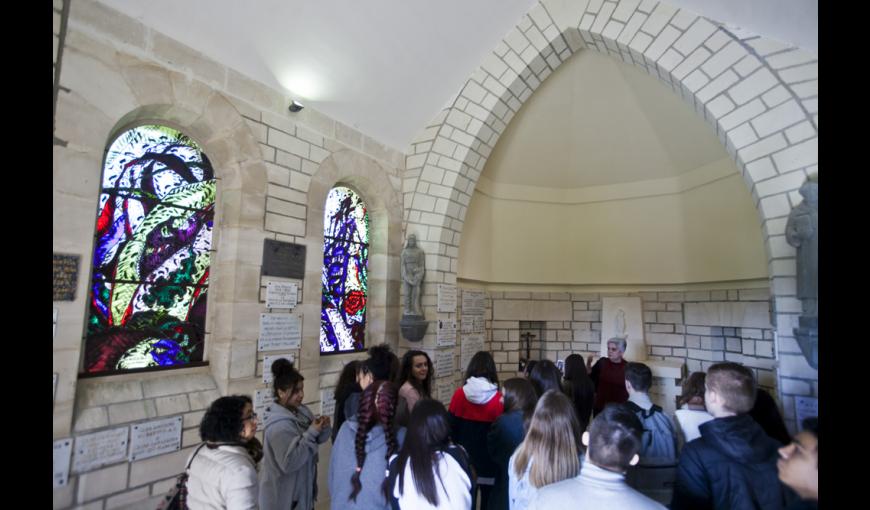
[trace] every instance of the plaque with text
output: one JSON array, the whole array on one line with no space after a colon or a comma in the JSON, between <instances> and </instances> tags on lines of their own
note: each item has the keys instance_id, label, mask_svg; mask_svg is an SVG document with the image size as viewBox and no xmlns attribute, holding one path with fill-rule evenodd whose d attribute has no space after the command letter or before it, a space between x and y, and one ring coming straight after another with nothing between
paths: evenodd
<instances>
[{"instance_id":1,"label":"plaque with text","mask_svg":"<svg viewBox=\"0 0 870 510\"><path fill-rule=\"evenodd\" d=\"M63 487L67 484L69 477L69 468L73 442L71 438L66 438L53 441L53 488Z\"/></svg>"},{"instance_id":2,"label":"plaque with text","mask_svg":"<svg viewBox=\"0 0 870 510\"><path fill-rule=\"evenodd\" d=\"M266 308L284 308L291 309L297 306L298 290L298 285L295 283L270 281L267 285L266 294Z\"/></svg>"},{"instance_id":3,"label":"plaque with text","mask_svg":"<svg viewBox=\"0 0 870 510\"><path fill-rule=\"evenodd\" d=\"M435 377L438 378L451 376L455 373L454 364L454 353L452 349L441 351L436 351L434 361Z\"/></svg>"},{"instance_id":4,"label":"plaque with text","mask_svg":"<svg viewBox=\"0 0 870 510\"><path fill-rule=\"evenodd\" d=\"M329 389L327 390L321 390L320 394L321 398L321 415L329 416L332 417L335 411L336 402L334 396L334 389Z\"/></svg>"},{"instance_id":5,"label":"plaque with text","mask_svg":"<svg viewBox=\"0 0 870 510\"><path fill-rule=\"evenodd\" d=\"M460 363L461 367L467 367L472 357L479 351L484 351L484 335L482 334L468 334L462 336L460 357L461 359Z\"/></svg>"},{"instance_id":6,"label":"plaque with text","mask_svg":"<svg viewBox=\"0 0 870 510\"><path fill-rule=\"evenodd\" d=\"M182 416L176 416L170 418L135 424L131 427L130 450L130 462L180 450L182 433Z\"/></svg>"},{"instance_id":7,"label":"plaque with text","mask_svg":"<svg viewBox=\"0 0 870 510\"><path fill-rule=\"evenodd\" d=\"M263 248L262 271L262 276L272 276L299 279L304 279L305 269L306 246L269 239L265 239Z\"/></svg>"},{"instance_id":8,"label":"plaque with text","mask_svg":"<svg viewBox=\"0 0 870 510\"><path fill-rule=\"evenodd\" d=\"M438 327L436 339L438 347L449 346L456 346L456 337L457 329L455 320L443 320L439 319L437 322Z\"/></svg>"},{"instance_id":9,"label":"plaque with text","mask_svg":"<svg viewBox=\"0 0 870 510\"><path fill-rule=\"evenodd\" d=\"M80 255L53 253L53 301L74 301L78 274Z\"/></svg>"},{"instance_id":10,"label":"plaque with text","mask_svg":"<svg viewBox=\"0 0 870 510\"><path fill-rule=\"evenodd\" d=\"M483 315L485 312L485 298L486 294L485 291L479 290L469 290L462 290L462 310L463 314L472 315Z\"/></svg>"},{"instance_id":11,"label":"plaque with text","mask_svg":"<svg viewBox=\"0 0 870 510\"><path fill-rule=\"evenodd\" d=\"M80 436L75 439L73 455L73 472L80 473L93 470L106 465L127 460L127 450L129 427L117 428Z\"/></svg>"},{"instance_id":12,"label":"plaque with text","mask_svg":"<svg viewBox=\"0 0 870 510\"><path fill-rule=\"evenodd\" d=\"M260 334L258 342L258 351L268 351L298 349L301 344L301 323L302 319L300 315L283 314L277 313L273 314L263 313L260 320Z\"/></svg>"},{"instance_id":13,"label":"plaque with text","mask_svg":"<svg viewBox=\"0 0 870 510\"><path fill-rule=\"evenodd\" d=\"M253 410L258 416L258 431L264 427L265 411L266 406L274 402L274 392L272 388L256 389L253 400Z\"/></svg>"},{"instance_id":14,"label":"plaque with text","mask_svg":"<svg viewBox=\"0 0 870 510\"><path fill-rule=\"evenodd\" d=\"M262 378L263 383L271 385L273 381L274 375L271 369L272 365L277 359L282 358L286 359L292 363L294 362L294 354L282 354L278 355L264 355L264 362Z\"/></svg>"},{"instance_id":15,"label":"plaque with text","mask_svg":"<svg viewBox=\"0 0 870 510\"><path fill-rule=\"evenodd\" d=\"M437 312L442 312L455 313L457 306L457 288L455 285L439 284L437 290Z\"/></svg>"}]
</instances>

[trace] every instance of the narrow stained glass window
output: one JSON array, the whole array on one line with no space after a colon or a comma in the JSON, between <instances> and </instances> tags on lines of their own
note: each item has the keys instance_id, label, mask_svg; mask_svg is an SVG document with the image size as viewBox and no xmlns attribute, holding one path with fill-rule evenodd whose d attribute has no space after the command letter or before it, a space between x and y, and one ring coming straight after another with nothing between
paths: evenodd
<instances>
[{"instance_id":1,"label":"narrow stained glass window","mask_svg":"<svg viewBox=\"0 0 870 510\"><path fill-rule=\"evenodd\" d=\"M332 188L327 198L324 217L324 263L322 273L322 298L320 348L322 354L364 351L364 341L367 293L368 223L366 206L355 192L345 187Z\"/></svg>"},{"instance_id":2,"label":"narrow stained glass window","mask_svg":"<svg viewBox=\"0 0 870 510\"><path fill-rule=\"evenodd\" d=\"M215 196L215 180L210 162L197 144L179 131L164 126L148 125L126 131L113 142L107 153L98 208L84 362L85 373L111 372L152 367L170 367L202 360Z\"/></svg>"}]
</instances>

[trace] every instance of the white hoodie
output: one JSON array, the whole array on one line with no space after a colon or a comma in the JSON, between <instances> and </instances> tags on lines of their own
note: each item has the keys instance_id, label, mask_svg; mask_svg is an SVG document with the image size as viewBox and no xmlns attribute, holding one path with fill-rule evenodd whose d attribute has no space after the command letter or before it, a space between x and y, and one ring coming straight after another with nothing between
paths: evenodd
<instances>
[{"instance_id":1,"label":"white hoodie","mask_svg":"<svg viewBox=\"0 0 870 510\"><path fill-rule=\"evenodd\" d=\"M498 390L497 386L484 377L470 377L463 387L463 391L468 401L474 404L485 404L491 400L496 394Z\"/></svg>"}]
</instances>

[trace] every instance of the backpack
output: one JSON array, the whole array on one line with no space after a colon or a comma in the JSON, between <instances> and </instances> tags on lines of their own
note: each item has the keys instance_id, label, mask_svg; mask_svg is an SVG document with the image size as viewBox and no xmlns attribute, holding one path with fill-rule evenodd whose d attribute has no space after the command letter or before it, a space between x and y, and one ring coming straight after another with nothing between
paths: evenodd
<instances>
[{"instance_id":1,"label":"backpack","mask_svg":"<svg viewBox=\"0 0 870 510\"><path fill-rule=\"evenodd\" d=\"M467 453L461 445L451 444L441 452L448 455L455 460L465 472L471 482L470 491L473 502L475 500L476 482L476 474L471 464ZM389 489L389 499L391 510L401 510L399 504L398 499L395 495L395 486L399 475L398 462L398 455L394 454L390 460L387 469L387 485Z\"/></svg>"},{"instance_id":2,"label":"backpack","mask_svg":"<svg viewBox=\"0 0 870 510\"><path fill-rule=\"evenodd\" d=\"M641 451L639 453L641 460L641 464L673 464L677 463L676 442L676 435L670 418L665 414L660 406L654 404L649 410L645 410L629 400L626 405L639 417L643 427Z\"/></svg>"}]
</instances>

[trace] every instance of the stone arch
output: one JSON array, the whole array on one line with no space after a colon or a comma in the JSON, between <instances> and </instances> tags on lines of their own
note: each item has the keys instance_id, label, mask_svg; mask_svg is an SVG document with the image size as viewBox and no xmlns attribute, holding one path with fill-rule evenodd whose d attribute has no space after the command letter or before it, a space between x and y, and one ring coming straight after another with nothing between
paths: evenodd
<instances>
[{"instance_id":1,"label":"stone arch","mask_svg":"<svg viewBox=\"0 0 870 510\"><path fill-rule=\"evenodd\" d=\"M134 126L149 123L163 124L180 130L198 142L212 162L219 182L217 189L211 284L206 329L207 333L206 356L211 374L222 392L226 392L231 376L230 365L239 344L236 340L250 337L241 331L249 321L237 320L238 308L250 304L252 311L258 304L258 289L244 285L236 276L242 265L259 269L260 253L239 240L252 235L265 237L264 227L266 186L266 169L258 146L252 133L233 104L220 93L182 74L117 53L85 55L70 47L70 59L83 59L70 69L87 69L91 72L74 71L65 81L72 89L59 97L56 137L67 143L65 147L55 149L55 190L62 190L64 215L55 211L54 248L88 254L93 250L94 215L85 212L97 203L105 150L118 134ZM69 430L78 384L76 377L82 347L81 336L64 340L68 349L58 370L63 377L72 377L63 394L58 392L55 409L55 428ZM70 322L64 333L84 330L88 272L85 268L70 315L83 324L77 327ZM87 385L113 384L119 378L140 377L132 374L91 381Z\"/></svg>"},{"instance_id":2,"label":"stone arch","mask_svg":"<svg viewBox=\"0 0 870 510\"><path fill-rule=\"evenodd\" d=\"M711 125L739 169L756 203L765 241L778 336L777 349L782 374L817 379L817 372L808 366L792 336L800 306L795 296L794 249L785 242L784 228L789 209L801 200L796 192L809 173L817 173L817 56L758 36L736 31L663 2L641 2L635 0L572 2L540 0L482 61L451 103L414 140L406 162L404 214L408 233L416 233L427 253L435 254L435 267L427 272L427 281L455 283L459 244L464 218L476 184L489 155L515 113L553 71L577 51L593 49L639 66L671 88Z\"/></svg>"},{"instance_id":3,"label":"stone arch","mask_svg":"<svg viewBox=\"0 0 870 510\"><path fill-rule=\"evenodd\" d=\"M323 229L324 207L329 191L337 185L347 185L356 191L367 205L370 221L370 243L368 268L369 298L367 309L366 346L385 342L395 349L398 345L398 324L400 273L397 255L402 249L401 197L395 190L388 177L391 172L375 160L355 151L344 149L333 153L324 160L311 178L307 200L306 243L308 247L306 262L305 293L303 297L303 306L307 316L319 316L321 304L321 273L323 261ZM302 357L304 368L320 365L319 336L319 323L304 324Z\"/></svg>"}]
</instances>

